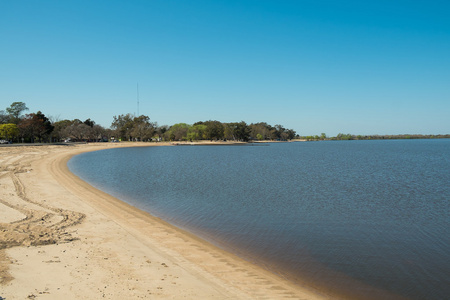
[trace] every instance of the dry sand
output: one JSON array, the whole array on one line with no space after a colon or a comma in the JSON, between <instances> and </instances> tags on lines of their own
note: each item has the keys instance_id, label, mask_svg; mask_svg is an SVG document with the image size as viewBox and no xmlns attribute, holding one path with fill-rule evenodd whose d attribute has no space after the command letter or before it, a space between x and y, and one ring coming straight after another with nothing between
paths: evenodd
<instances>
[{"instance_id":1,"label":"dry sand","mask_svg":"<svg viewBox=\"0 0 450 300\"><path fill-rule=\"evenodd\" d=\"M245 261L169 224L92 187L71 173L67 167L67 160L74 155L84 152L116 147L149 145L140 143L99 144L48 146L0 147L0 299L133 299L137 298L164 299L319 299L326 298L316 291L293 284L255 265Z\"/></svg>"}]
</instances>

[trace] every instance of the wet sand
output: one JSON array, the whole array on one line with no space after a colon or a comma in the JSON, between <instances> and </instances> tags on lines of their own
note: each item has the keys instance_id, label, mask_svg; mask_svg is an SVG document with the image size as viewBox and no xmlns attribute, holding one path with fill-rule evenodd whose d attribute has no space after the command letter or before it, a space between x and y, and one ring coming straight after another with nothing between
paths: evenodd
<instances>
[{"instance_id":1,"label":"wet sand","mask_svg":"<svg viewBox=\"0 0 450 300\"><path fill-rule=\"evenodd\" d=\"M70 172L67 167L67 161L74 155L85 152L117 147L150 146L142 143L95 144L50 146L0 147L0 297L7 299L24 299L28 298L51 299L145 298L154 299L327 299L319 291L300 285L296 285L232 254L222 250L196 237L92 187Z\"/></svg>"}]
</instances>

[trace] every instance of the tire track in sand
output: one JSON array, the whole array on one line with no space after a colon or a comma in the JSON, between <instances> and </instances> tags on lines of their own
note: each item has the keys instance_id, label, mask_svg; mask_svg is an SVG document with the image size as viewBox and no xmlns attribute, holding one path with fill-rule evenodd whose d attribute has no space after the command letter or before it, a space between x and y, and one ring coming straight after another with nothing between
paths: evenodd
<instances>
[{"instance_id":1,"label":"tire track in sand","mask_svg":"<svg viewBox=\"0 0 450 300\"><path fill-rule=\"evenodd\" d=\"M48 205L31 200L27 195L26 189L18 175L20 173L30 172L29 167L29 162L40 158L34 154L26 157L22 155L19 160L15 158L14 152L2 160L1 173L0 179L3 186L0 192L0 204L20 212L25 217L8 222L4 220L0 219L0 284L5 284L13 279L7 272L10 261L5 253L5 249L20 246L36 246L70 242L77 239L66 228L80 224L86 215L73 211L52 207Z\"/></svg>"}]
</instances>

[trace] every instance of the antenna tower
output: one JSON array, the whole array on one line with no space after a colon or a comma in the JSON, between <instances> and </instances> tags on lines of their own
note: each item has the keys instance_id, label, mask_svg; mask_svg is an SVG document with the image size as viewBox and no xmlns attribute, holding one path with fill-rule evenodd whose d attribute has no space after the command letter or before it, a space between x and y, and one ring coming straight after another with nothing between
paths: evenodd
<instances>
[{"instance_id":1,"label":"antenna tower","mask_svg":"<svg viewBox=\"0 0 450 300\"><path fill-rule=\"evenodd\" d=\"M139 85L137 82L137 117L139 117Z\"/></svg>"}]
</instances>

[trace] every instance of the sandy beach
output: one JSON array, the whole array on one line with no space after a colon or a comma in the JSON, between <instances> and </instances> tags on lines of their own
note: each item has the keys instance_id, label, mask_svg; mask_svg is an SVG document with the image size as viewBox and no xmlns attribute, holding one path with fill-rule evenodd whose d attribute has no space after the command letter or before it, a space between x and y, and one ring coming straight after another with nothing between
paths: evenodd
<instances>
[{"instance_id":1,"label":"sandy beach","mask_svg":"<svg viewBox=\"0 0 450 300\"><path fill-rule=\"evenodd\" d=\"M8 147L0 147L0 299L136 299L141 298L154 299L322 299L326 297L311 289L293 284L255 265L245 261L169 224L94 188L70 172L67 167L67 161L74 155L85 152L117 147L150 146L142 143L103 143L97 144Z\"/></svg>"}]
</instances>

